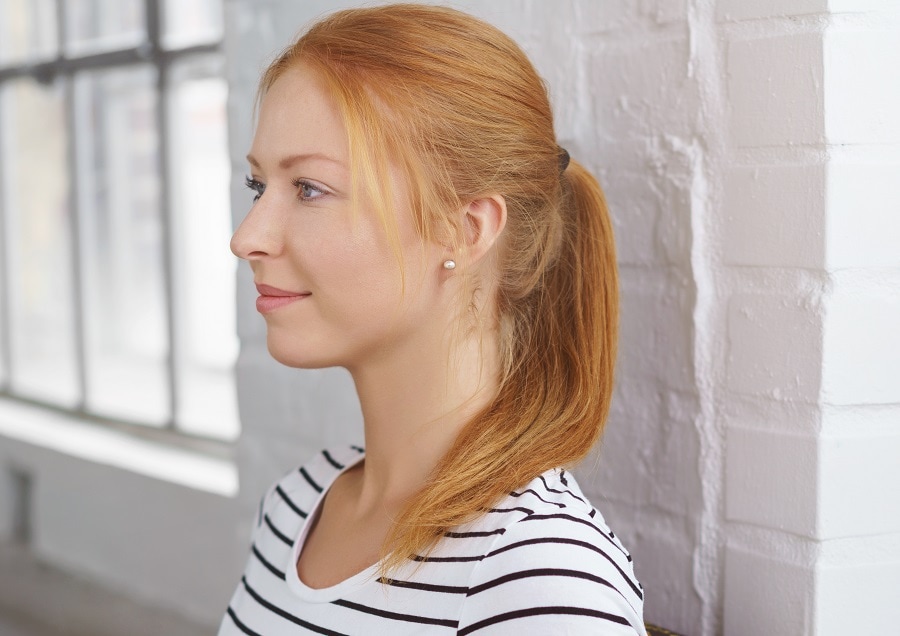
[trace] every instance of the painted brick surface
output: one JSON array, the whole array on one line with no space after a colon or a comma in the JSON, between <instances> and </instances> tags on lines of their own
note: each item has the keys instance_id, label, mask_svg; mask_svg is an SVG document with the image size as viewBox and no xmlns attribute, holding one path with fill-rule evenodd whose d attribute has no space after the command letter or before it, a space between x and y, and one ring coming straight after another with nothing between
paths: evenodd
<instances>
[{"instance_id":1,"label":"painted brick surface","mask_svg":"<svg viewBox=\"0 0 900 636\"><path fill-rule=\"evenodd\" d=\"M814 436L786 435L770 431L730 428L727 435L726 466L726 513L728 519L815 538L817 522L817 503L815 495L818 488L819 465L817 442Z\"/></svg>"},{"instance_id":2,"label":"painted brick surface","mask_svg":"<svg viewBox=\"0 0 900 636\"><path fill-rule=\"evenodd\" d=\"M828 269L861 268L900 268L900 212L896 198L898 177L900 173L900 155L856 162L846 159L832 161L827 168L828 216L826 248Z\"/></svg>"},{"instance_id":3,"label":"painted brick surface","mask_svg":"<svg viewBox=\"0 0 900 636\"><path fill-rule=\"evenodd\" d=\"M821 13L827 11L827 0L794 0L787 2L780 0L758 0L754 2L749 2L745 0L720 0L716 5L718 18L728 21L736 21L770 17L793 16Z\"/></svg>"},{"instance_id":4,"label":"painted brick surface","mask_svg":"<svg viewBox=\"0 0 900 636\"><path fill-rule=\"evenodd\" d=\"M796 636L802 634L814 634L814 571L809 567L777 559L738 547L728 546L726 550L725 569L724 633L728 636Z\"/></svg>"},{"instance_id":5,"label":"painted brick surface","mask_svg":"<svg viewBox=\"0 0 900 636\"><path fill-rule=\"evenodd\" d=\"M843 435L825 436L820 439L819 482L820 492L818 534L823 539L896 533L900 537L900 484L897 464L900 457L900 428L893 434L858 435L849 431Z\"/></svg>"},{"instance_id":6,"label":"painted brick surface","mask_svg":"<svg viewBox=\"0 0 900 636\"><path fill-rule=\"evenodd\" d=\"M829 143L844 144L874 143L879 144L900 142L900 119L895 114L900 111L900 82L896 81L896 73L891 77L886 75L885 63L896 72L896 60L900 59L900 39L897 35L898 28L879 28L875 25L871 28L829 32L825 40L824 52L827 69L825 77L826 108L825 115L826 132ZM895 6L895 15L900 13Z\"/></svg>"},{"instance_id":7,"label":"painted brick surface","mask_svg":"<svg viewBox=\"0 0 900 636\"><path fill-rule=\"evenodd\" d=\"M846 275L838 278L835 291L828 305L825 322L823 380L823 397L829 404L883 404L900 403L900 295L900 275L894 273L892 277L877 270L873 275Z\"/></svg>"},{"instance_id":8,"label":"painted brick surface","mask_svg":"<svg viewBox=\"0 0 900 636\"><path fill-rule=\"evenodd\" d=\"M834 13L861 13L892 10L896 12L898 8L896 0L828 0L828 10Z\"/></svg>"},{"instance_id":9,"label":"painted brick surface","mask_svg":"<svg viewBox=\"0 0 900 636\"><path fill-rule=\"evenodd\" d=\"M739 147L752 147L788 144L814 144L822 142L824 112L822 99L823 85L822 34L818 33L800 33L800 34L730 42L727 65L728 102L731 113L729 132L732 142Z\"/></svg>"},{"instance_id":10,"label":"painted brick surface","mask_svg":"<svg viewBox=\"0 0 900 636\"><path fill-rule=\"evenodd\" d=\"M672 517L667 519L651 518L649 523L641 523L628 534L633 537L632 553L641 555L641 560L656 563L654 579L641 579L645 589L652 589L648 596L645 608L645 619L657 625L662 625L680 634L698 633L697 626L702 624L705 591L697 587L695 579L694 551L690 546L695 529L689 524L685 524L682 517Z\"/></svg>"},{"instance_id":11,"label":"painted brick surface","mask_svg":"<svg viewBox=\"0 0 900 636\"><path fill-rule=\"evenodd\" d=\"M644 135L649 138L664 132L671 136L683 136L695 131L697 112L690 108L681 107L695 102L696 84L688 78L690 52L685 33L666 37L639 37L594 48L582 62L586 64L587 80L598 89L592 91L591 115L604 123L600 130L612 134L618 130L628 130L630 135Z\"/></svg>"},{"instance_id":12,"label":"painted brick surface","mask_svg":"<svg viewBox=\"0 0 900 636\"><path fill-rule=\"evenodd\" d=\"M737 166L727 172L724 183L723 208L727 216L724 223L722 245L723 258L728 264L767 267L776 266L783 267L820 268L823 264L825 248L824 222L825 170L824 165L778 166L756 166Z\"/></svg>"},{"instance_id":13,"label":"painted brick surface","mask_svg":"<svg viewBox=\"0 0 900 636\"><path fill-rule=\"evenodd\" d=\"M776 400L787 398L815 401L818 395L821 364L821 318L816 309L789 295L737 294L730 299L728 315L728 346L727 371L728 387L736 392L766 396Z\"/></svg>"},{"instance_id":14,"label":"painted brick surface","mask_svg":"<svg viewBox=\"0 0 900 636\"><path fill-rule=\"evenodd\" d=\"M647 276L644 285L624 285L621 294L621 310L622 316L619 372L623 383L632 382L661 381L674 388L689 389L692 382L689 295L679 284L677 276L664 276L654 280Z\"/></svg>"},{"instance_id":15,"label":"painted brick surface","mask_svg":"<svg viewBox=\"0 0 900 636\"><path fill-rule=\"evenodd\" d=\"M815 583L819 598L816 610L817 635L822 636L843 636L849 634L894 634L900 625L900 605L897 601L897 591L900 587L900 554L895 553L891 559L884 562L821 568L817 573Z\"/></svg>"}]
</instances>

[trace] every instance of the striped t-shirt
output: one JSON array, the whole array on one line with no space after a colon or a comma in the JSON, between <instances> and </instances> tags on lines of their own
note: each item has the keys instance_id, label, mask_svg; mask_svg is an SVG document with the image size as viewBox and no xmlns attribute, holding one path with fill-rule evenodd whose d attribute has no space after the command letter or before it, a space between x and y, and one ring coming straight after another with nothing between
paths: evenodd
<instances>
[{"instance_id":1,"label":"striped t-shirt","mask_svg":"<svg viewBox=\"0 0 900 636\"><path fill-rule=\"evenodd\" d=\"M233 595L218 632L219 636L246 635L278 636L315 634L375 636L436 635L626 635L645 634L642 618L643 592L633 573L631 557L579 489L573 475L563 470L549 471L513 493L476 520L447 533L430 554L392 573L390 581L380 579L375 565L329 588L308 588L297 576L296 565L309 525L330 485L342 472L363 459L361 448L327 450L274 484L262 503L245 572Z\"/></svg>"}]
</instances>

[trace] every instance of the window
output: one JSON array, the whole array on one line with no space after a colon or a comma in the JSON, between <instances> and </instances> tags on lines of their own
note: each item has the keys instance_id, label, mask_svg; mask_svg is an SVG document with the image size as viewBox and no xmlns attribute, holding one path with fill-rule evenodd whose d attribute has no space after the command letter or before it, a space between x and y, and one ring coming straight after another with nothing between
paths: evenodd
<instances>
[{"instance_id":1,"label":"window","mask_svg":"<svg viewBox=\"0 0 900 636\"><path fill-rule=\"evenodd\" d=\"M222 0L0 0L0 394L107 421L230 440L239 432L233 370L238 347L234 321L234 260L230 253L229 173L226 131L226 89L221 51Z\"/></svg>"}]
</instances>

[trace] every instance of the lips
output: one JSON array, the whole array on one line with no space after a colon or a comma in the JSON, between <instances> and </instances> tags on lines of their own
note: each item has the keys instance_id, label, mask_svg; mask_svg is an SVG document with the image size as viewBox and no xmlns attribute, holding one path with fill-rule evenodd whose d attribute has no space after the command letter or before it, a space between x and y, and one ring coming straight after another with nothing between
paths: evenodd
<instances>
[{"instance_id":1,"label":"lips","mask_svg":"<svg viewBox=\"0 0 900 636\"><path fill-rule=\"evenodd\" d=\"M260 295L257 299L256 306L259 312L264 314L272 312L280 308L312 295L308 292L297 292L284 290L264 284L257 283L256 288Z\"/></svg>"}]
</instances>

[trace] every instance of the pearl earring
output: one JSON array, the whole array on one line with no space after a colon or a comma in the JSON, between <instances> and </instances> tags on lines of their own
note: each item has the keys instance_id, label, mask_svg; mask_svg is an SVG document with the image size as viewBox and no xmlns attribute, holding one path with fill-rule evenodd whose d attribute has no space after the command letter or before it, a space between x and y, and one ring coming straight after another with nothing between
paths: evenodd
<instances>
[{"instance_id":1,"label":"pearl earring","mask_svg":"<svg viewBox=\"0 0 900 636\"><path fill-rule=\"evenodd\" d=\"M453 259L449 259L443 262L443 268L447 270L452 270L456 268L456 263Z\"/></svg>"}]
</instances>

